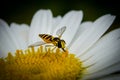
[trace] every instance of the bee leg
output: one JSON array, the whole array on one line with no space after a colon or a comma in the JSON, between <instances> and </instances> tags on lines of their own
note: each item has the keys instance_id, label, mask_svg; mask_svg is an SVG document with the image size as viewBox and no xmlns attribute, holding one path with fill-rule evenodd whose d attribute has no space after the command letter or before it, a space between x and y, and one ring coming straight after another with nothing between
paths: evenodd
<instances>
[{"instance_id":1,"label":"bee leg","mask_svg":"<svg viewBox=\"0 0 120 80\"><path fill-rule=\"evenodd\" d=\"M53 46L55 47L51 50L54 51L56 47L57 46Z\"/></svg>"},{"instance_id":2,"label":"bee leg","mask_svg":"<svg viewBox=\"0 0 120 80\"><path fill-rule=\"evenodd\" d=\"M45 45L45 49L47 53L47 47L53 47L53 45Z\"/></svg>"},{"instance_id":3,"label":"bee leg","mask_svg":"<svg viewBox=\"0 0 120 80\"><path fill-rule=\"evenodd\" d=\"M67 51L63 48L61 49L65 52Z\"/></svg>"}]
</instances>

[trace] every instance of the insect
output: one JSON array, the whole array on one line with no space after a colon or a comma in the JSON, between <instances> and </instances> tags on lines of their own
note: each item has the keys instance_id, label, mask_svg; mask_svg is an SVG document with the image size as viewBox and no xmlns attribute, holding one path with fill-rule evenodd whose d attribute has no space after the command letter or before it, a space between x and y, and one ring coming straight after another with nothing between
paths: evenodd
<instances>
[{"instance_id":1,"label":"insect","mask_svg":"<svg viewBox=\"0 0 120 80\"><path fill-rule=\"evenodd\" d=\"M61 28L57 30L56 35L59 37L55 37L49 34L39 34L39 37L42 38L43 41L37 42L29 46L30 47L34 46L38 46L51 43L52 44L55 46L53 49L57 48L55 47L61 48L65 53L65 48L64 50L66 42L62 39L61 38L66 29L65 25L64 27ZM52 46L50 45L45 45L48 46Z\"/></svg>"}]
</instances>

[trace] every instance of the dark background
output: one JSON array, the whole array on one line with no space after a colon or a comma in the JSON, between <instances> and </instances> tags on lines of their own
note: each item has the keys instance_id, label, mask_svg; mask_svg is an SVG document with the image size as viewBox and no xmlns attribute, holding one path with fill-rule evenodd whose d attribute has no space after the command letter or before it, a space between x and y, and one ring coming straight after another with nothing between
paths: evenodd
<instances>
[{"instance_id":1,"label":"dark background","mask_svg":"<svg viewBox=\"0 0 120 80\"><path fill-rule=\"evenodd\" d=\"M8 24L12 23L10 22L15 22L20 24L23 23L30 24L32 18L35 12L40 9L51 9L52 13L53 11L53 16L62 15L62 16L66 13L71 10L83 10L84 14L83 22L84 21L88 20L93 21L99 17L105 14L109 14L108 13L118 16L117 17L115 21L112 26L112 30L113 28L117 28L120 27L120 12L119 5L120 5L118 1L116 0L113 1L109 0L110 1L104 0L59 0L61 1L53 0L24 0L25 1L19 0L15 0L17 1L11 0L12 1L8 0L5 0L0 2L0 18L1 18L6 21L7 21Z\"/></svg>"}]
</instances>

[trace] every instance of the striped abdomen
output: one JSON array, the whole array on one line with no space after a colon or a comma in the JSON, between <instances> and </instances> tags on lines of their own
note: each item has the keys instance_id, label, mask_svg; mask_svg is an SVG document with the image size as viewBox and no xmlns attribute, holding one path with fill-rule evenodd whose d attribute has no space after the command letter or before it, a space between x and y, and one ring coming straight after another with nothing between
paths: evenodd
<instances>
[{"instance_id":1,"label":"striped abdomen","mask_svg":"<svg viewBox=\"0 0 120 80\"><path fill-rule=\"evenodd\" d=\"M39 34L39 38L40 37L47 43L51 43L53 38L52 35L46 34Z\"/></svg>"}]
</instances>

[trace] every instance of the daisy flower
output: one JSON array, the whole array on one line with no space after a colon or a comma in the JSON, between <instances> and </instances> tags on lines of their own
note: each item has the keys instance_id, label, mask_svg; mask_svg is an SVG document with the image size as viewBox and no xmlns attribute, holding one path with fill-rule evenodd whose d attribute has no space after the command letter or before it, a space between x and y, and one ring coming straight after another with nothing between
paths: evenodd
<instances>
[{"instance_id":1,"label":"daisy flower","mask_svg":"<svg viewBox=\"0 0 120 80\"><path fill-rule=\"evenodd\" d=\"M34 15L30 25L24 24L11 23L10 26L4 21L1 18L0 23L0 76L0 80L54 80L83 80L98 79L102 80L119 79L120 77L116 76L106 76L112 73L116 72L120 70L120 57L119 59L120 53L120 28L114 30L106 34L105 33L111 25L115 19L115 15L108 14L104 15L93 22L91 21L81 22L83 17L83 12L81 11L71 11L66 14L62 17L60 16L54 17L52 16L52 12L49 10L39 10ZM45 46L34 47L28 48L28 46L35 43L39 41L44 41L37 35L42 34L50 34L53 36L57 37L56 33L61 27L66 26L66 29L61 38L65 40L66 44L66 48L64 49L67 51L60 50L62 49L56 48L53 52L52 47L47 47L47 51Z\"/></svg>"}]
</instances>

